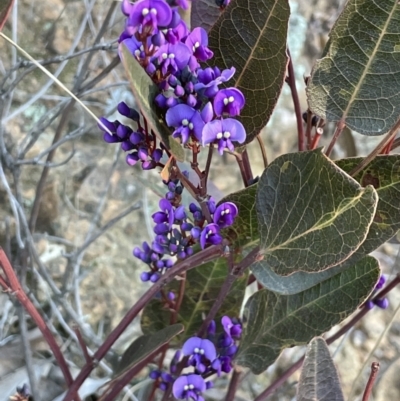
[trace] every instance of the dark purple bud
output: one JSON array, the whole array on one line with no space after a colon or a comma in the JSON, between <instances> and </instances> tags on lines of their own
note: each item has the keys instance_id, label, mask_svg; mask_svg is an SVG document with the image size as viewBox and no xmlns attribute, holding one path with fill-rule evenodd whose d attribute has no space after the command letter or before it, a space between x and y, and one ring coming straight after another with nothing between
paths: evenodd
<instances>
[{"instance_id":1,"label":"dark purple bud","mask_svg":"<svg viewBox=\"0 0 400 401\"><path fill-rule=\"evenodd\" d=\"M110 131L112 134L116 133L116 131L121 122L117 121L111 122L109 120L103 117L102 117L98 120L100 120L101 124L99 123L98 125L100 129L104 132ZM105 128L102 126L103 124L105 127ZM107 129L107 130L105 129L106 127Z\"/></svg>"},{"instance_id":2,"label":"dark purple bud","mask_svg":"<svg viewBox=\"0 0 400 401\"><path fill-rule=\"evenodd\" d=\"M169 292L167 296L169 300L173 301L175 298L176 298L174 293L173 292Z\"/></svg>"},{"instance_id":3,"label":"dark purple bud","mask_svg":"<svg viewBox=\"0 0 400 401\"><path fill-rule=\"evenodd\" d=\"M187 217L185 211L185 207L182 205L177 208L176 207L175 214L175 219L180 220L182 220L186 218Z\"/></svg>"},{"instance_id":4,"label":"dark purple bud","mask_svg":"<svg viewBox=\"0 0 400 401\"><path fill-rule=\"evenodd\" d=\"M167 234L169 232L169 228L167 224L163 223L159 224L156 224L156 225L153 230L154 230L155 233L159 235Z\"/></svg>"},{"instance_id":5,"label":"dark purple bud","mask_svg":"<svg viewBox=\"0 0 400 401\"><path fill-rule=\"evenodd\" d=\"M142 169L145 170L150 170L155 168L156 167L156 163L152 160L148 161L144 161L142 164Z\"/></svg>"},{"instance_id":6,"label":"dark purple bud","mask_svg":"<svg viewBox=\"0 0 400 401\"><path fill-rule=\"evenodd\" d=\"M184 231L190 231L193 227L193 225L191 223L185 222L183 224L182 222L181 229Z\"/></svg>"},{"instance_id":7,"label":"dark purple bud","mask_svg":"<svg viewBox=\"0 0 400 401\"><path fill-rule=\"evenodd\" d=\"M386 280L385 276L381 275L377 284L375 287L376 291L377 289L381 289L384 285L386 281Z\"/></svg>"},{"instance_id":8,"label":"dark purple bud","mask_svg":"<svg viewBox=\"0 0 400 401\"><path fill-rule=\"evenodd\" d=\"M179 195L181 195L183 191L183 186L177 186L175 190L175 193Z\"/></svg>"},{"instance_id":9,"label":"dark purple bud","mask_svg":"<svg viewBox=\"0 0 400 401\"><path fill-rule=\"evenodd\" d=\"M151 40L152 44L158 47L159 47L165 44L165 38L164 34L160 31L158 33L154 34L151 38Z\"/></svg>"},{"instance_id":10,"label":"dark purple bud","mask_svg":"<svg viewBox=\"0 0 400 401\"><path fill-rule=\"evenodd\" d=\"M187 97L187 101L186 102L188 106L189 104L189 106L194 108L197 104L197 100L195 96L191 94Z\"/></svg>"},{"instance_id":11,"label":"dark purple bud","mask_svg":"<svg viewBox=\"0 0 400 401\"><path fill-rule=\"evenodd\" d=\"M133 251L133 255L137 258L140 258L141 252L142 254L142 251L139 247L135 247Z\"/></svg>"},{"instance_id":12,"label":"dark purple bud","mask_svg":"<svg viewBox=\"0 0 400 401\"><path fill-rule=\"evenodd\" d=\"M139 159L137 152L134 153L130 154L129 153L126 157L126 161L128 165L134 166L137 162Z\"/></svg>"},{"instance_id":13,"label":"dark purple bud","mask_svg":"<svg viewBox=\"0 0 400 401\"><path fill-rule=\"evenodd\" d=\"M209 325L207 329L208 334L211 335L215 335L216 333L216 322L213 320L212 320Z\"/></svg>"},{"instance_id":14,"label":"dark purple bud","mask_svg":"<svg viewBox=\"0 0 400 401\"><path fill-rule=\"evenodd\" d=\"M168 389L168 385L167 383L161 382L159 385L159 389L163 391L166 391Z\"/></svg>"},{"instance_id":15,"label":"dark purple bud","mask_svg":"<svg viewBox=\"0 0 400 401\"><path fill-rule=\"evenodd\" d=\"M166 199L171 200L173 200L175 197L175 192L168 192L166 195Z\"/></svg>"},{"instance_id":16,"label":"dark purple bud","mask_svg":"<svg viewBox=\"0 0 400 401\"><path fill-rule=\"evenodd\" d=\"M186 251L187 256L192 256L194 252L193 248L192 247L188 247L187 246Z\"/></svg>"},{"instance_id":17,"label":"dark purple bud","mask_svg":"<svg viewBox=\"0 0 400 401\"><path fill-rule=\"evenodd\" d=\"M212 381L208 381L204 384L206 384L206 389L209 389L214 387L214 383Z\"/></svg>"},{"instance_id":18,"label":"dark purple bud","mask_svg":"<svg viewBox=\"0 0 400 401\"><path fill-rule=\"evenodd\" d=\"M181 259L185 259L187 255L186 256L186 252L182 251L180 251L177 255L178 258Z\"/></svg>"},{"instance_id":19,"label":"dark purple bud","mask_svg":"<svg viewBox=\"0 0 400 401\"><path fill-rule=\"evenodd\" d=\"M126 152L129 151L130 151L136 148L137 147L128 140L126 140L122 142L121 145L122 150Z\"/></svg>"},{"instance_id":20,"label":"dark purple bud","mask_svg":"<svg viewBox=\"0 0 400 401\"><path fill-rule=\"evenodd\" d=\"M181 87L183 86L177 85L174 91L174 94L178 97L180 97L184 95L185 93L183 88Z\"/></svg>"},{"instance_id":21,"label":"dark purple bud","mask_svg":"<svg viewBox=\"0 0 400 401\"><path fill-rule=\"evenodd\" d=\"M110 133L105 132L103 136L104 141L108 143L117 143L121 142L121 140L116 134L112 135L108 134Z\"/></svg>"},{"instance_id":22,"label":"dark purple bud","mask_svg":"<svg viewBox=\"0 0 400 401\"><path fill-rule=\"evenodd\" d=\"M150 280L151 274L152 273L146 272L142 272L140 276L141 281L146 282Z\"/></svg>"},{"instance_id":23,"label":"dark purple bud","mask_svg":"<svg viewBox=\"0 0 400 401\"><path fill-rule=\"evenodd\" d=\"M166 101L166 107L171 108L179 103L177 99L173 97L169 97Z\"/></svg>"},{"instance_id":24,"label":"dark purple bud","mask_svg":"<svg viewBox=\"0 0 400 401\"><path fill-rule=\"evenodd\" d=\"M167 106L167 98L162 94L160 94L156 96L155 100L155 104L159 107L163 109L165 109Z\"/></svg>"},{"instance_id":25,"label":"dark purple bud","mask_svg":"<svg viewBox=\"0 0 400 401\"><path fill-rule=\"evenodd\" d=\"M164 263L164 264L166 268L170 268L174 265L174 261L171 259L167 259L169 260L165 260Z\"/></svg>"},{"instance_id":26,"label":"dark purple bud","mask_svg":"<svg viewBox=\"0 0 400 401\"><path fill-rule=\"evenodd\" d=\"M164 262L162 260L158 260L160 261L157 261L156 266L158 270L162 270L164 267Z\"/></svg>"},{"instance_id":27,"label":"dark purple bud","mask_svg":"<svg viewBox=\"0 0 400 401\"><path fill-rule=\"evenodd\" d=\"M152 153L152 155L151 155L154 162L158 163L161 159L163 155L163 150L161 149L155 149Z\"/></svg>"},{"instance_id":28,"label":"dark purple bud","mask_svg":"<svg viewBox=\"0 0 400 401\"><path fill-rule=\"evenodd\" d=\"M179 82L177 78L175 77L177 76L171 75L170 76L168 80L168 82L171 86L175 87L178 83Z\"/></svg>"},{"instance_id":29,"label":"dark purple bud","mask_svg":"<svg viewBox=\"0 0 400 401\"><path fill-rule=\"evenodd\" d=\"M168 186L169 191L174 192L176 187L176 184L172 182L170 182L169 181Z\"/></svg>"},{"instance_id":30,"label":"dark purple bud","mask_svg":"<svg viewBox=\"0 0 400 401\"><path fill-rule=\"evenodd\" d=\"M160 254L164 254L165 252L165 250L163 246L157 242L155 241L153 241L152 246L154 251Z\"/></svg>"},{"instance_id":31,"label":"dark purple bud","mask_svg":"<svg viewBox=\"0 0 400 401\"><path fill-rule=\"evenodd\" d=\"M176 253L178 250L178 246L175 244L170 244L169 247L170 252L172 253Z\"/></svg>"},{"instance_id":32,"label":"dark purple bud","mask_svg":"<svg viewBox=\"0 0 400 401\"><path fill-rule=\"evenodd\" d=\"M149 377L154 380L158 379L161 375L160 371L156 370L155 370L151 372L150 371Z\"/></svg>"},{"instance_id":33,"label":"dark purple bud","mask_svg":"<svg viewBox=\"0 0 400 401\"><path fill-rule=\"evenodd\" d=\"M193 213L197 211L201 211L201 209L194 203L190 203L189 208L190 212Z\"/></svg>"},{"instance_id":34,"label":"dark purple bud","mask_svg":"<svg viewBox=\"0 0 400 401\"><path fill-rule=\"evenodd\" d=\"M384 299L377 299L373 301L378 307L383 309L387 309L389 305L389 302L387 298L382 298Z\"/></svg>"},{"instance_id":35,"label":"dark purple bud","mask_svg":"<svg viewBox=\"0 0 400 401\"><path fill-rule=\"evenodd\" d=\"M191 234L194 239L198 239L200 236L201 232L201 228L196 226L197 227L193 227L191 231Z\"/></svg>"},{"instance_id":36,"label":"dark purple bud","mask_svg":"<svg viewBox=\"0 0 400 401\"><path fill-rule=\"evenodd\" d=\"M154 64L153 63L149 63L146 67L146 69L145 69L148 75L152 76L156 71L157 70Z\"/></svg>"},{"instance_id":37,"label":"dark purple bud","mask_svg":"<svg viewBox=\"0 0 400 401\"><path fill-rule=\"evenodd\" d=\"M154 283L158 281L160 277L159 273L153 273L150 277L150 281Z\"/></svg>"},{"instance_id":38,"label":"dark purple bud","mask_svg":"<svg viewBox=\"0 0 400 401\"><path fill-rule=\"evenodd\" d=\"M144 135L138 132L133 132L130 136L129 138L131 142L135 145L137 145L144 140Z\"/></svg>"},{"instance_id":39,"label":"dark purple bud","mask_svg":"<svg viewBox=\"0 0 400 401\"><path fill-rule=\"evenodd\" d=\"M159 260L159 255L157 253L153 252L152 253L150 257L151 261L154 262L158 262Z\"/></svg>"},{"instance_id":40,"label":"dark purple bud","mask_svg":"<svg viewBox=\"0 0 400 401\"><path fill-rule=\"evenodd\" d=\"M168 217L166 213L162 212L157 212L152 215L152 217L154 222L158 224L167 222L168 221Z\"/></svg>"},{"instance_id":41,"label":"dark purple bud","mask_svg":"<svg viewBox=\"0 0 400 401\"><path fill-rule=\"evenodd\" d=\"M139 121L140 117L139 113L134 109L129 107L125 102L120 102L118 105L118 112L122 115L131 119L137 122Z\"/></svg>"}]
</instances>

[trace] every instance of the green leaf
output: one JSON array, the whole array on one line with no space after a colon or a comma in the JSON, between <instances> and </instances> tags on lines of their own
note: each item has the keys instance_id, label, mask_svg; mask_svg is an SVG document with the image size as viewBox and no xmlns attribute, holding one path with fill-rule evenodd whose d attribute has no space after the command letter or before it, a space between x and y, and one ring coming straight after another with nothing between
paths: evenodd
<instances>
[{"instance_id":1,"label":"green leaf","mask_svg":"<svg viewBox=\"0 0 400 401\"><path fill-rule=\"evenodd\" d=\"M303 292L293 295L279 295L266 289L259 291L250 297L246 304L244 311L244 328L241 342L236 359L236 363L242 366L248 367L257 375L269 367L276 359L284 348L307 343L314 337L327 331L350 315L368 297L379 278L380 272L377 260L375 265L355 266Z\"/></svg>"},{"instance_id":2,"label":"green leaf","mask_svg":"<svg viewBox=\"0 0 400 401\"><path fill-rule=\"evenodd\" d=\"M217 20L220 14L220 11L214 0L198 0L191 2L191 27L192 31L195 27L202 27L208 31L213 25Z\"/></svg>"},{"instance_id":3,"label":"green leaf","mask_svg":"<svg viewBox=\"0 0 400 401\"><path fill-rule=\"evenodd\" d=\"M0 0L0 31L1 31L8 17L13 5L14 0Z\"/></svg>"},{"instance_id":4,"label":"green leaf","mask_svg":"<svg viewBox=\"0 0 400 401\"><path fill-rule=\"evenodd\" d=\"M276 159L263 173L258 184L256 204L260 234L260 249L266 264L278 275L289 275L298 271L317 272L325 270L342 262L351 256L365 240L374 215L377 203L377 193L371 185L363 188L353 179L336 166L319 150L284 155Z\"/></svg>"},{"instance_id":5,"label":"green leaf","mask_svg":"<svg viewBox=\"0 0 400 401\"><path fill-rule=\"evenodd\" d=\"M238 214L233 225L226 229L225 229L223 234L224 238L228 239L233 247L245 247L258 243L259 239L257 216L255 208L255 203L257 188L257 184L255 184L239 191L231 194L222 199L219 203L220 204L224 202L234 202L238 208Z\"/></svg>"},{"instance_id":6,"label":"green leaf","mask_svg":"<svg viewBox=\"0 0 400 401\"><path fill-rule=\"evenodd\" d=\"M286 277L279 276L263 261L256 262L251 268L258 281L266 288L281 294L292 294L303 291L329 278L355 264L371 263L372 258L365 256L393 237L400 228L400 174L400 155L395 155L377 156L367 167L354 177L362 186L371 185L375 187L379 198L375 215L365 240L357 250L343 263L323 272L310 274L302 272L298 272ZM361 162L362 158L348 158L334 162L344 171L349 172Z\"/></svg>"},{"instance_id":7,"label":"green leaf","mask_svg":"<svg viewBox=\"0 0 400 401\"><path fill-rule=\"evenodd\" d=\"M312 340L308 347L305 357L297 391L297 401L344 401L343 394L339 380L338 374L327 345L323 338L317 337Z\"/></svg>"},{"instance_id":8,"label":"green leaf","mask_svg":"<svg viewBox=\"0 0 400 401\"><path fill-rule=\"evenodd\" d=\"M285 78L287 62L286 47L288 23L290 12L288 0L259 0L250 2L246 0L236 0L231 2L211 29L209 33L209 46L214 52L212 66L217 66L221 69L235 67L236 71L235 75L227 84L241 90L246 98L246 104L239 119L243 124L247 133L246 143L250 143L267 123L279 97Z\"/></svg>"},{"instance_id":9,"label":"green leaf","mask_svg":"<svg viewBox=\"0 0 400 401\"><path fill-rule=\"evenodd\" d=\"M183 332L184 328L182 324L174 324L163 329L151 335L144 335L139 337L133 341L123 354L119 362L116 370L116 374L118 377L142 361L152 353L160 349L164 345L170 342L175 337L182 332Z\"/></svg>"},{"instance_id":10,"label":"green leaf","mask_svg":"<svg viewBox=\"0 0 400 401\"><path fill-rule=\"evenodd\" d=\"M188 338L194 334L201 326L204 316L208 313L215 301L219 293L221 287L228 273L227 263L225 258L220 258L212 262L207 263L187 272L184 295L177 321L183 324L185 328L184 339ZM170 324L170 312L159 299L153 299L145 308L142 315L141 324L142 330L144 334L150 334L156 332ZM244 275L235 281L231 290L226 297L216 317L217 322L224 315L235 316L239 316L248 277ZM175 281L165 287L165 293L172 291L177 294L180 282Z\"/></svg>"},{"instance_id":11,"label":"green leaf","mask_svg":"<svg viewBox=\"0 0 400 401\"><path fill-rule=\"evenodd\" d=\"M386 133L393 127L399 118L400 112L400 8L398 0L349 0L331 32L327 47L324 52L324 57L315 64L307 90L309 106L314 113L323 118L332 121L338 121L343 120L348 127L364 135L380 135Z\"/></svg>"},{"instance_id":12,"label":"green leaf","mask_svg":"<svg viewBox=\"0 0 400 401\"><path fill-rule=\"evenodd\" d=\"M136 101L149 126L175 158L179 161L184 161L184 150L181 144L175 140L172 136L171 130L167 127L161 118L157 113L155 109L154 99L159 92L158 88L152 81L143 68L132 55L127 47L122 43L119 48L119 51L122 62L131 84L132 91Z\"/></svg>"}]
</instances>

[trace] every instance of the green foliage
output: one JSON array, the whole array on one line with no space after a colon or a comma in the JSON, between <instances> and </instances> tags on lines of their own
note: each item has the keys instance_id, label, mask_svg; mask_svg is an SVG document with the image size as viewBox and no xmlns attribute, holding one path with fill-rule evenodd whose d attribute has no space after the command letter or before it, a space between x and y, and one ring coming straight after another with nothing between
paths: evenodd
<instances>
[{"instance_id":1,"label":"green foliage","mask_svg":"<svg viewBox=\"0 0 400 401\"><path fill-rule=\"evenodd\" d=\"M287 62L286 48L288 23L290 12L288 0L259 0L252 2L245 0L236 0L231 2L211 29L209 33L209 46L214 52L212 63L221 69L235 67L236 71L235 76L226 84L236 87L242 91L246 99L246 105L242 111L239 119L243 124L247 133L246 143L250 143L267 123L276 104L284 82Z\"/></svg>"},{"instance_id":2,"label":"green foliage","mask_svg":"<svg viewBox=\"0 0 400 401\"><path fill-rule=\"evenodd\" d=\"M293 295L280 295L265 289L257 292L248 299L244 312L244 330L236 359L236 363L242 366L249 367L255 375L262 372L274 362L284 348L308 343L312 338L325 332L342 321L353 312L368 296L379 278L380 272L378 263L375 259L374 265L355 266L303 292Z\"/></svg>"},{"instance_id":3,"label":"green foliage","mask_svg":"<svg viewBox=\"0 0 400 401\"><path fill-rule=\"evenodd\" d=\"M329 40L322 59L316 62L307 91L310 109L317 115L331 121L342 121L350 128L364 135L380 135L389 131L399 119L400 111L400 9L398 0L349 0L331 32Z\"/></svg>"},{"instance_id":4,"label":"green foliage","mask_svg":"<svg viewBox=\"0 0 400 401\"><path fill-rule=\"evenodd\" d=\"M375 215L365 240L361 245L350 257L341 264L322 272L313 274L298 272L286 277L280 276L272 271L270 267L262 260L252 265L252 271L257 278L266 288L282 294L291 294L303 291L329 278L355 264L371 263L366 255L380 246L396 234L400 228L400 204L398 200L400 196L400 156L396 155L377 156L367 167L354 177L362 186L373 185L379 197ZM363 158L350 158L336 161L335 163L346 172L350 172Z\"/></svg>"},{"instance_id":5,"label":"green foliage","mask_svg":"<svg viewBox=\"0 0 400 401\"><path fill-rule=\"evenodd\" d=\"M341 263L357 250L365 239L374 216L377 202L377 194L372 186L362 187L327 158L320 150L283 155L276 159L263 173L258 184L256 203L260 235L260 248L266 264L278 275L289 275L298 271L311 272L319 272Z\"/></svg>"},{"instance_id":6,"label":"green foliage","mask_svg":"<svg viewBox=\"0 0 400 401\"><path fill-rule=\"evenodd\" d=\"M202 27L208 31L213 25L220 15L220 11L216 4L215 0L199 0L191 3L191 28Z\"/></svg>"},{"instance_id":7,"label":"green foliage","mask_svg":"<svg viewBox=\"0 0 400 401\"><path fill-rule=\"evenodd\" d=\"M323 338L317 337L312 340L307 349L301 375L298 386L297 395L297 401L344 401L343 393L340 384L338 375L327 345Z\"/></svg>"},{"instance_id":8,"label":"green foliage","mask_svg":"<svg viewBox=\"0 0 400 401\"><path fill-rule=\"evenodd\" d=\"M126 72L128 76L135 99L149 126L153 131L165 145L172 155L174 155L178 161L184 161L184 150L180 143L173 138L171 134L171 130L167 127L156 111L154 103L155 96L158 94L158 89L141 65L137 61L132 55L125 45L121 44L119 49L122 61Z\"/></svg>"},{"instance_id":9,"label":"green foliage","mask_svg":"<svg viewBox=\"0 0 400 401\"><path fill-rule=\"evenodd\" d=\"M131 369L152 353L160 349L163 345L167 344L175 337L182 332L183 332L184 328L182 324L175 324L164 328L157 332L151 335L143 335L134 340L124 353L119 362L116 371L117 376L121 376L121 374Z\"/></svg>"},{"instance_id":10,"label":"green foliage","mask_svg":"<svg viewBox=\"0 0 400 401\"><path fill-rule=\"evenodd\" d=\"M182 323L185 328L184 339L190 337L200 328L205 314L209 312L219 293L221 287L228 273L227 262L225 258L220 258L212 262L200 266L187 272L183 301L177 317L177 322ZM164 302L158 299L153 299L145 308L142 315L141 324L142 329L145 334L155 333L160 330L166 327L170 324L171 313L168 309L164 307ZM225 298L223 303L216 317L217 322L224 315L228 315L232 317L239 316L240 309L242 304L247 281L247 274L236 280L230 292ZM176 281L165 287L165 294L172 290L177 295L180 283Z\"/></svg>"}]
</instances>

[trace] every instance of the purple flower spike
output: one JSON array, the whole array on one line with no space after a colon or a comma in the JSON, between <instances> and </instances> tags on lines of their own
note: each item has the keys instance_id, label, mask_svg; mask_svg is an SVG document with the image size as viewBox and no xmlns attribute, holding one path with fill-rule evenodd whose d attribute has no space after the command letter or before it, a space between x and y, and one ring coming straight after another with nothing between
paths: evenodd
<instances>
[{"instance_id":1,"label":"purple flower spike","mask_svg":"<svg viewBox=\"0 0 400 401\"><path fill-rule=\"evenodd\" d=\"M213 361L216 357L216 350L214 345L211 341L206 339L202 339L198 337L190 337L184 344L182 348L182 353L186 356L203 356L209 360L209 361Z\"/></svg>"},{"instance_id":2,"label":"purple flower spike","mask_svg":"<svg viewBox=\"0 0 400 401\"><path fill-rule=\"evenodd\" d=\"M219 224L218 225L221 229L231 225L233 224L234 220L238 214L238 209L236 205L234 203L230 202L224 202L216 208L213 218L215 224Z\"/></svg>"},{"instance_id":3,"label":"purple flower spike","mask_svg":"<svg viewBox=\"0 0 400 401\"><path fill-rule=\"evenodd\" d=\"M185 104L179 104L168 110L166 114L166 121L169 126L176 128L173 134L173 137L180 137L183 144L187 143L190 137L190 134L194 134L197 140L201 141L201 136L204 126L204 122L199 112L189 106Z\"/></svg>"},{"instance_id":4,"label":"purple flower spike","mask_svg":"<svg viewBox=\"0 0 400 401\"><path fill-rule=\"evenodd\" d=\"M221 320L225 333L230 336L239 337L241 333L242 329L240 324L235 324L228 316L224 316Z\"/></svg>"},{"instance_id":5,"label":"purple flower spike","mask_svg":"<svg viewBox=\"0 0 400 401\"><path fill-rule=\"evenodd\" d=\"M147 26L151 27L153 30L157 29L157 26L168 26L172 18L172 11L169 5L163 0L140 0L134 4L130 12L128 20L128 25L132 34L139 30L140 25Z\"/></svg>"},{"instance_id":6,"label":"purple flower spike","mask_svg":"<svg viewBox=\"0 0 400 401\"><path fill-rule=\"evenodd\" d=\"M214 110L217 116L221 116L223 113L227 113L232 117L240 114L241 109L245 106L245 100L244 96L241 91L235 88L221 89L216 95L213 101Z\"/></svg>"},{"instance_id":7,"label":"purple flower spike","mask_svg":"<svg viewBox=\"0 0 400 401\"><path fill-rule=\"evenodd\" d=\"M190 374L188 375L183 375L176 379L173 385L172 390L174 397L178 399L182 399L187 400L191 399L195 401L199 401L203 399L199 394L206 390L206 385L204 379L200 375L194 374Z\"/></svg>"},{"instance_id":8,"label":"purple flower spike","mask_svg":"<svg viewBox=\"0 0 400 401\"><path fill-rule=\"evenodd\" d=\"M202 249L204 249L207 243L214 245L220 244L222 241L222 237L220 234L220 230L218 225L216 224L211 223L206 226L203 230L200 236L200 245Z\"/></svg>"},{"instance_id":9,"label":"purple flower spike","mask_svg":"<svg viewBox=\"0 0 400 401\"><path fill-rule=\"evenodd\" d=\"M218 152L222 155L225 149L229 149L230 151L234 151L234 147L231 141L236 141L240 143L244 142L246 138L246 133L244 128L242 124L238 121L234 119L228 118L229 119L214 120L206 124L203 129L202 134L202 138L203 146L210 143L217 141L218 145Z\"/></svg>"},{"instance_id":10,"label":"purple flower spike","mask_svg":"<svg viewBox=\"0 0 400 401\"><path fill-rule=\"evenodd\" d=\"M213 57L213 53L208 47L208 35L206 31L202 27L194 28L184 43L193 51L193 55L201 62L205 62Z\"/></svg>"}]
</instances>

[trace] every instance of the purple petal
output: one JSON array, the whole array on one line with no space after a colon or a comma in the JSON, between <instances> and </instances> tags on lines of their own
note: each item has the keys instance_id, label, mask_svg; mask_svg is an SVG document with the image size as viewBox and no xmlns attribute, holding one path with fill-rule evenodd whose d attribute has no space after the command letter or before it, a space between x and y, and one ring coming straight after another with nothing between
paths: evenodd
<instances>
[{"instance_id":1,"label":"purple petal","mask_svg":"<svg viewBox=\"0 0 400 401\"><path fill-rule=\"evenodd\" d=\"M181 126L182 124L182 120L186 119L190 121L193 115L196 111L196 110L189 106L185 104L179 104L169 109L166 114L166 121L168 126L177 127Z\"/></svg>"},{"instance_id":2,"label":"purple petal","mask_svg":"<svg viewBox=\"0 0 400 401\"><path fill-rule=\"evenodd\" d=\"M201 347L202 339L198 337L191 337L185 342L182 348L182 351L183 355L188 356L192 355L194 353L194 349L199 348Z\"/></svg>"},{"instance_id":3,"label":"purple petal","mask_svg":"<svg viewBox=\"0 0 400 401\"><path fill-rule=\"evenodd\" d=\"M231 136L228 138L232 141L236 141L240 143L244 142L246 138L246 132L244 127L241 122L237 120L229 118L222 120L222 125L224 133L224 138L225 136L225 132L229 132Z\"/></svg>"}]
</instances>

